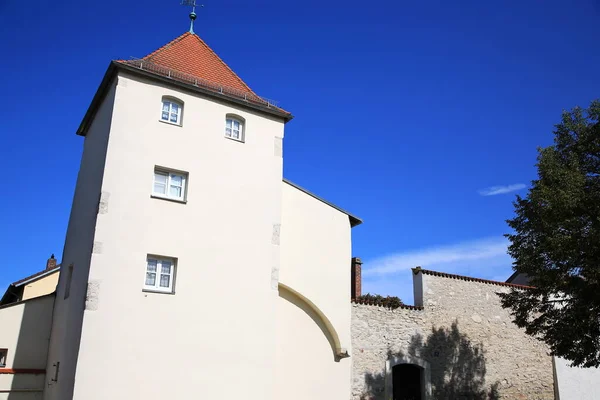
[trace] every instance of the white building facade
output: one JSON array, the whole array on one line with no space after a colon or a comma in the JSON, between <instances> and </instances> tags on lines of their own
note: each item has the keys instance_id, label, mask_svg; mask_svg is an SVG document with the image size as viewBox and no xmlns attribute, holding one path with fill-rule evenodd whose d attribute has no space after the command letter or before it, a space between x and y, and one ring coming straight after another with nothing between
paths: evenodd
<instances>
[{"instance_id":1,"label":"white building facade","mask_svg":"<svg viewBox=\"0 0 600 400\"><path fill-rule=\"evenodd\" d=\"M112 62L77 133L86 137L62 261L63 269L57 289L47 366L46 400L154 399L198 397L216 399L348 399L350 394L350 314L350 292L351 228L361 221L282 178L284 126L293 116L257 96L195 34L187 33L143 59L132 62Z\"/></svg>"}]
</instances>

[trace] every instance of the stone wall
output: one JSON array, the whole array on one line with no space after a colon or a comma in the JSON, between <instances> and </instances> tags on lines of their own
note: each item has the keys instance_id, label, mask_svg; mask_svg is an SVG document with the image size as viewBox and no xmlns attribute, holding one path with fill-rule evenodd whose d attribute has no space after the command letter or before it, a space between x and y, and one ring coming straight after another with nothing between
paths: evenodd
<instances>
[{"instance_id":1,"label":"stone wall","mask_svg":"<svg viewBox=\"0 0 600 400\"><path fill-rule=\"evenodd\" d=\"M553 374L552 361L544 344L528 336L511 322L510 314L501 307L497 293L510 290L509 285L497 284L461 277L418 270L415 277L415 303L424 307L408 307L392 310L370 305L352 304L352 358L353 366L352 399L392 399L392 368L395 364L406 363L417 364L423 368L425 399L466 399L473 400L506 399L554 399Z\"/></svg>"}]
</instances>

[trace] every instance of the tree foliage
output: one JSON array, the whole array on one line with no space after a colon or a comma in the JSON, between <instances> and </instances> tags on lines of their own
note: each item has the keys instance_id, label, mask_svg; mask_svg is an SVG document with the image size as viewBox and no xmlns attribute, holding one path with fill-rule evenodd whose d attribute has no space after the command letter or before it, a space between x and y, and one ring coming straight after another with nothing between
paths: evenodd
<instances>
[{"instance_id":1,"label":"tree foliage","mask_svg":"<svg viewBox=\"0 0 600 400\"><path fill-rule=\"evenodd\" d=\"M554 354L571 361L574 366L600 367L600 101L593 101L588 109L575 108L569 112L563 112L562 121L556 127L553 145L539 149L537 163L538 179L534 180L525 199L518 196L514 203L515 217L507 221L514 233L506 235L510 242L508 251L514 260L513 268L516 272L526 274L533 289L515 290L502 296L502 306L510 309L517 325L526 329L527 333L544 341Z\"/></svg>"}]
</instances>

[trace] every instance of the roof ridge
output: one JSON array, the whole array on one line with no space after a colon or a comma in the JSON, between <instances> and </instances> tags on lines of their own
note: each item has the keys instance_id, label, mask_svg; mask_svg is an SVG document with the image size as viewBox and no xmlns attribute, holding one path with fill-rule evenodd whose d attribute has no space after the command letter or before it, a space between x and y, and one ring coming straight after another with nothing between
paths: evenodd
<instances>
[{"instance_id":1,"label":"roof ridge","mask_svg":"<svg viewBox=\"0 0 600 400\"><path fill-rule=\"evenodd\" d=\"M255 95L257 94L240 78L238 74L234 72L212 48L206 44L206 42L196 34L192 33L191 35L197 38L203 46L205 46L207 50L211 52L233 75L249 92Z\"/></svg>"},{"instance_id":2,"label":"roof ridge","mask_svg":"<svg viewBox=\"0 0 600 400\"><path fill-rule=\"evenodd\" d=\"M420 272L424 274L454 279L461 280L490 284L501 286L511 287L523 289L535 289L535 287L504 282L484 279L471 277L462 275L452 274L441 272L424 269L420 267L416 267L411 269L416 276Z\"/></svg>"}]
</instances>

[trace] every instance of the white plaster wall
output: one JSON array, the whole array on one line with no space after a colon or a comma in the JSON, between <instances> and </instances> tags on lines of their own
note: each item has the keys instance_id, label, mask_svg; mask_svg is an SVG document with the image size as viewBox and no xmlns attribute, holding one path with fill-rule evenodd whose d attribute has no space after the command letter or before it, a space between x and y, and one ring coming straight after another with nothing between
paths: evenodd
<instances>
[{"instance_id":1,"label":"white plaster wall","mask_svg":"<svg viewBox=\"0 0 600 400\"><path fill-rule=\"evenodd\" d=\"M156 399L198 397L216 399L272 399L275 356L275 319L277 291L271 288L271 271L279 265L279 245L274 241L273 226L281 223L282 159L275 150L276 138L283 138L283 122L126 75L119 75L102 189L104 201L97 222L89 278L95 292L85 311L74 393L74 399ZM142 292L147 253L178 258L174 295ZM189 172L187 205L150 197L155 164ZM184 101L183 126L179 127L159 122L162 95L174 96ZM246 119L246 142L242 143L224 138L225 113L236 113ZM107 380L107 371L117 371Z\"/></svg>"},{"instance_id":2,"label":"white plaster wall","mask_svg":"<svg viewBox=\"0 0 600 400\"><path fill-rule=\"evenodd\" d=\"M281 234L281 269L278 274L280 281L308 298L327 316L338 333L341 344L352 355L350 339L351 308L350 297L351 230L348 216L284 182L283 187L283 204ZM307 313L286 299L280 298L277 316L277 399L321 399L325 400L346 399L350 398L350 358L335 362L333 351L324 333Z\"/></svg>"},{"instance_id":3,"label":"white plaster wall","mask_svg":"<svg viewBox=\"0 0 600 400\"><path fill-rule=\"evenodd\" d=\"M559 396L557 400L591 400L600 398L600 368L586 368L570 367L569 362L561 358L555 357L554 362Z\"/></svg>"},{"instance_id":4,"label":"white plaster wall","mask_svg":"<svg viewBox=\"0 0 600 400\"><path fill-rule=\"evenodd\" d=\"M47 367L47 378L44 394L44 400L71 400L73 389L86 292L91 254L95 233L96 218L98 210L108 140L113 114L113 106L116 90L115 82L113 82L97 112L83 143L83 152L74 195L62 259L62 264L66 270L69 265L74 265L69 298L65 299L65 290L69 273L60 274L53 314L51 336ZM59 362L59 374L55 373ZM58 375L58 381L50 380Z\"/></svg>"},{"instance_id":5,"label":"white plaster wall","mask_svg":"<svg viewBox=\"0 0 600 400\"><path fill-rule=\"evenodd\" d=\"M46 365L54 296L49 295L13 304L0 308L0 348L6 348L8 352L5 369L31 369L44 370ZM0 367L0 400L22 400L41 399L44 385L44 374L3 373Z\"/></svg>"}]
</instances>

